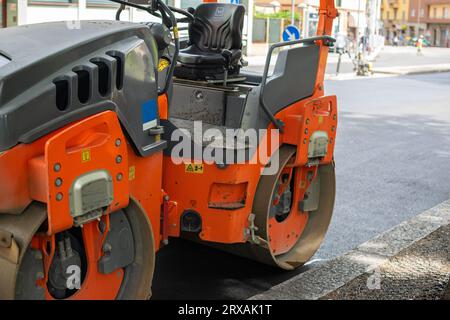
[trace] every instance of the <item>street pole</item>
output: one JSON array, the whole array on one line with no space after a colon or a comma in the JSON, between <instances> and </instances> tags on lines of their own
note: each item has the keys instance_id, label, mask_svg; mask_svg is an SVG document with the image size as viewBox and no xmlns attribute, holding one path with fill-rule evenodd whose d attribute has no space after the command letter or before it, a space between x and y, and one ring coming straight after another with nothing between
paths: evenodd
<instances>
[{"instance_id":1,"label":"street pole","mask_svg":"<svg viewBox=\"0 0 450 320\"><path fill-rule=\"evenodd\" d=\"M304 38L306 37L305 29L306 27L306 4L307 3L303 2L298 5L301 9L302 13L301 26L301 37Z\"/></svg>"},{"instance_id":2,"label":"street pole","mask_svg":"<svg viewBox=\"0 0 450 320\"><path fill-rule=\"evenodd\" d=\"M358 0L358 7L357 20L357 24L356 41L356 51L358 54L359 49L360 35L359 37L360 27L360 16L361 0Z\"/></svg>"},{"instance_id":3,"label":"street pole","mask_svg":"<svg viewBox=\"0 0 450 320\"><path fill-rule=\"evenodd\" d=\"M418 0L417 18L417 39L419 39L420 35L420 22L421 6L421 0Z\"/></svg>"},{"instance_id":4,"label":"street pole","mask_svg":"<svg viewBox=\"0 0 450 320\"><path fill-rule=\"evenodd\" d=\"M291 25L295 25L295 11L294 13L295 7L295 0L291 0Z\"/></svg>"},{"instance_id":5,"label":"street pole","mask_svg":"<svg viewBox=\"0 0 450 320\"><path fill-rule=\"evenodd\" d=\"M254 0L248 0L247 3L247 42L246 55L248 55L252 53L253 45L253 20Z\"/></svg>"},{"instance_id":6,"label":"street pole","mask_svg":"<svg viewBox=\"0 0 450 320\"><path fill-rule=\"evenodd\" d=\"M304 14L304 21L305 25L304 32L304 36L306 39L309 35L309 11L310 13L309 6L309 0L304 0L305 5Z\"/></svg>"},{"instance_id":7,"label":"street pole","mask_svg":"<svg viewBox=\"0 0 450 320\"><path fill-rule=\"evenodd\" d=\"M84 18L85 18L86 8L87 3L86 0L78 0L77 20L80 21Z\"/></svg>"},{"instance_id":8,"label":"street pole","mask_svg":"<svg viewBox=\"0 0 450 320\"><path fill-rule=\"evenodd\" d=\"M26 0L18 0L17 3L16 9L17 19L17 25L23 25L27 23L27 13L28 1Z\"/></svg>"},{"instance_id":9,"label":"street pole","mask_svg":"<svg viewBox=\"0 0 450 320\"><path fill-rule=\"evenodd\" d=\"M372 0L366 0L365 16L366 18L366 26L364 32L364 36L365 36L363 45L363 49L364 55L368 50L368 44L370 48L370 46L369 43L371 26L372 12Z\"/></svg>"}]
</instances>

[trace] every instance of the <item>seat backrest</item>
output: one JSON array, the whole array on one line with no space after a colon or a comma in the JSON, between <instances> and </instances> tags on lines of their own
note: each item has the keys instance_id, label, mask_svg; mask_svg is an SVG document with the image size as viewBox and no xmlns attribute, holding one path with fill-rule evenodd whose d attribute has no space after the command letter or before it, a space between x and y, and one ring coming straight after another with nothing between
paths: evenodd
<instances>
[{"instance_id":1,"label":"seat backrest","mask_svg":"<svg viewBox=\"0 0 450 320\"><path fill-rule=\"evenodd\" d=\"M225 49L241 49L242 45L242 33L245 11L245 7L241 5L228 4L222 3L205 3L199 5L196 9L194 15L194 21L190 23L189 30L190 42L195 45L201 50L207 52L219 52Z\"/></svg>"},{"instance_id":2,"label":"seat backrest","mask_svg":"<svg viewBox=\"0 0 450 320\"><path fill-rule=\"evenodd\" d=\"M273 73L267 80L263 94L263 98L267 106L272 113L276 114L284 108L313 94L315 87L320 55L319 45L303 45L305 46L295 47L283 50L279 52Z\"/></svg>"}]
</instances>

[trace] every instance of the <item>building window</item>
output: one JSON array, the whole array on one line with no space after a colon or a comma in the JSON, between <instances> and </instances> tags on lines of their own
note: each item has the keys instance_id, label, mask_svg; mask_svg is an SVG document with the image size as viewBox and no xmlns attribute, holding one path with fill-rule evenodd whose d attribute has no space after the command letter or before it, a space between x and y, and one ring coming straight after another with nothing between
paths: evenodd
<instances>
[{"instance_id":1,"label":"building window","mask_svg":"<svg viewBox=\"0 0 450 320\"><path fill-rule=\"evenodd\" d=\"M415 17L415 9L411 9L411 17Z\"/></svg>"},{"instance_id":2,"label":"building window","mask_svg":"<svg viewBox=\"0 0 450 320\"><path fill-rule=\"evenodd\" d=\"M433 18L437 18L437 8L433 8Z\"/></svg>"},{"instance_id":3,"label":"building window","mask_svg":"<svg viewBox=\"0 0 450 320\"><path fill-rule=\"evenodd\" d=\"M406 19L406 15L405 11L402 11L402 20L405 21Z\"/></svg>"},{"instance_id":4,"label":"building window","mask_svg":"<svg viewBox=\"0 0 450 320\"><path fill-rule=\"evenodd\" d=\"M420 11L420 17L424 17L425 12L423 8L421 8Z\"/></svg>"},{"instance_id":5,"label":"building window","mask_svg":"<svg viewBox=\"0 0 450 320\"><path fill-rule=\"evenodd\" d=\"M448 19L448 9L449 8L445 7L443 9L443 18Z\"/></svg>"}]
</instances>

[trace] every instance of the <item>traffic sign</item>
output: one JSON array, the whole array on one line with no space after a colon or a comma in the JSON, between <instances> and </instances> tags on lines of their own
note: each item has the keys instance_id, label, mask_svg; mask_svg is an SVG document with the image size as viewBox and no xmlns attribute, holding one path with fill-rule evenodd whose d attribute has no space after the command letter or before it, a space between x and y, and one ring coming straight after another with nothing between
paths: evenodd
<instances>
[{"instance_id":1,"label":"traffic sign","mask_svg":"<svg viewBox=\"0 0 450 320\"><path fill-rule=\"evenodd\" d=\"M240 4L240 0L230 0L231 5L232 4L236 4L236 5Z\"/></svg>"},{"instance_id":2,"label":"traffic sign","mask_svg":"<svg viewBox=\"0 0 450 320\"><path fill-rule=\"evenodd\" d=\"M283 41L290 41L299 40L300 38L300 31L297 27L293 25L288 25L290 26L287 26L282 35Z\"/></svg>"}]
</instances>

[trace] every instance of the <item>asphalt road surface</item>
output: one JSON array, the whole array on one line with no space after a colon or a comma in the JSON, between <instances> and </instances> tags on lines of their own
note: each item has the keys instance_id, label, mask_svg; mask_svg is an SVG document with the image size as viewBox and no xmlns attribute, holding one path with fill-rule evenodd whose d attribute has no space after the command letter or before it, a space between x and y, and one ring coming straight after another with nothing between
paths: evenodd
<instances>
[{"instance_id":1,"label":"asphalt road surface","mask_svg":"<svg viewBox=\"0 0 450 320\"><path fill-rule=\"evenodd\" d=\"M326 94L337 94L339 106L339 123L335 154L337 178L337 195L333 219L327 236L321 248L310 265L293 272L284 272L235 256L182 240L172 240L171 244L158 253L153 289L153 299L245 299L320 263L324 259L328 259L347 251L409 218L450 198L450 73L326 82Z\"/></svg>"}]
</instances>

